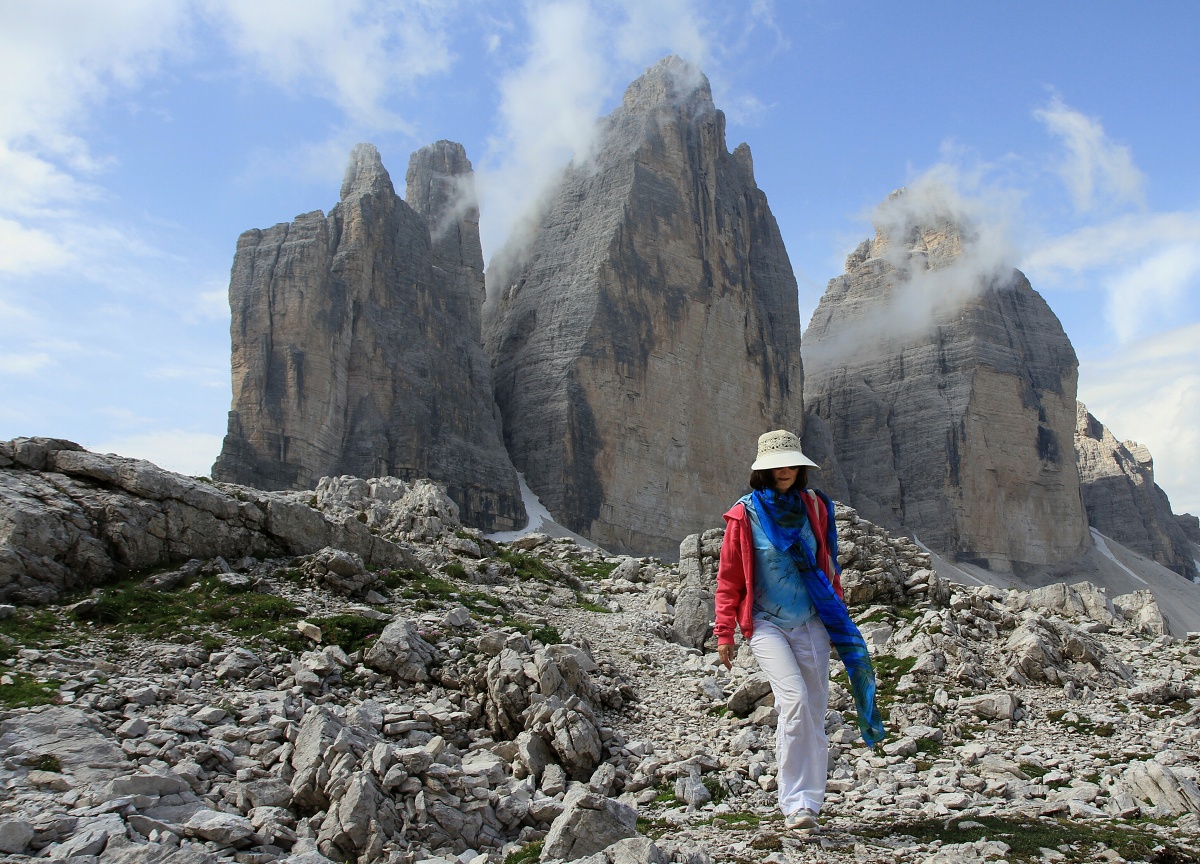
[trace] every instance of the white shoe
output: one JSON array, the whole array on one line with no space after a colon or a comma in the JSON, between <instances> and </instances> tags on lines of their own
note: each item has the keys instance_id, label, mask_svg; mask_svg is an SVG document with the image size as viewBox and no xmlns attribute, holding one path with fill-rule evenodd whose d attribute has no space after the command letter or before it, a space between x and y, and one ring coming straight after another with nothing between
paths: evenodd
<instances>
[{"instance_id":1,"label":"white shoe","mask_svg":"<svg viewBox=\"0 0 1200 864\"><path fill-rule=\"evenodd\" d=\"M789 829L805 831L815 831L818 827L817 814L812 810L808 808L801 808L785 816L785 826Z\"/></svg>"}]
</instances>

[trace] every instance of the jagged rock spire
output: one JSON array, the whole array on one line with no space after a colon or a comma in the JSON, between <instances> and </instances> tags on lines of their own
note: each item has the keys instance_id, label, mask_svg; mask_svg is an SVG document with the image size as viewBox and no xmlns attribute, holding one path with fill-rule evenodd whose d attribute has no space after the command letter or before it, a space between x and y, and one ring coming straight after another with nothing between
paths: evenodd
<instances>
[{"instance_id":1,"label":"jagged rock spire","mask_svg":"<svg viewBox=\"0 0 1200 864\"><path fill-rule=\"evenodd\" d=\"M230 281L233 401L225 443L213 470L215 478L273 489L312 488L321 476L347 474L365 477L429 478L445 484L467 524L493 531L520 527L526 520L515 473L501 442L499 420L492 394L490 366L478 338L482 260L477 231L470 232L471 210L434 240L429 221L449 214L449 201L418 195L422 214L397 197L376 147L360 143L351 154L338 204L327 217L318 211L263 231L247 231L239 240ZM444 142L430 152L446 154L444 171L433 170L436 159L416 158L409 181L414 190L431 190L445 172L473 196L470 166L460 146Z\"/></svg>"},{"instance_id":2,"label":"jagged rock spire","mask_svg":"<svg viewBox=\"0 0 1200 864\"><path fill-rule=\"evenodd\" d=\"M765 196L755 185L745 144L734 157L726 148L724 116L713 104L707 80L697 67L670 56L629 86L621 105L603 121L595 158L567 170L531 241L499 253L488 272L491 296L485 315L485 342L495 362L497 400L504 415L506 444L530 485L559 521L608 548L675 557L680 537L719 521L720 515L744 489L757 436L773 428L801 429L803 417L796 281Z\"/></svg>"}]
</instances>

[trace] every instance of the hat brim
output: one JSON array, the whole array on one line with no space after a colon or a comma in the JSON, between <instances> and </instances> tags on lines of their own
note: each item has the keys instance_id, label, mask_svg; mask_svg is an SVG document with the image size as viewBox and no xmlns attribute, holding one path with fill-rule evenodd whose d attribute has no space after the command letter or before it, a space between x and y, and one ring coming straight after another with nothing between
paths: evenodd
<instances>
[{"instance_id":1,"label":"hat brim","mask_svg":"<svg viewBox=\"0 0 1200 864\"><path fill-rule=\"evenodd\" d=\"M758 458L751 466L751 471L790 467L808 467L820 469L819 465L807 457L800 451L788 450L781 450Z\"/></svg>"}]
</instances>

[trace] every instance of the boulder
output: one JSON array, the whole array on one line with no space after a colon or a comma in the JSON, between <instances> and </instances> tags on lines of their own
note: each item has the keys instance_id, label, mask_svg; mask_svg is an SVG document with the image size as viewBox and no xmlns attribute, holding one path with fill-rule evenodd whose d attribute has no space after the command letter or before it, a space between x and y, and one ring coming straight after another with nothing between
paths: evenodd
<instances>
[{"instance_id":1,"label":"boulder","mask_svg":"<svg viewBox=\"0 0 1200 864\"><path fill-rule=\"evenodd\" d=\"M390 674L404 681L415 682L429 680L429 668L442 661L441 653L422 638L414 625L405 618L397 618L389 624L372 644L364 656L364 663L378 671Z\"/></svg>"},{"instance_id":2,"label":"boulder","mask_svg":"<svg viewBox=\"0 0 1200 864\"><path fill-rule=\"evenodd\" d=\"M635 837L637 812L632 807L590 791L586 786L581 785L573 788L567 793L562 814L554 820L544 842L540 860L560 859L564 861L573 861L600 852L622 839Z\"/></svg>"}]
</instances>

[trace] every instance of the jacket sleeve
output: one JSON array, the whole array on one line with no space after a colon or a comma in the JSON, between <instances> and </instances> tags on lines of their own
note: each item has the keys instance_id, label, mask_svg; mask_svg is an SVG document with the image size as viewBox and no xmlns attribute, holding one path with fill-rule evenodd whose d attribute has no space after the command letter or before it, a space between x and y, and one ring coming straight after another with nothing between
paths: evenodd
<instances>
[{"instance_id":1,"label":"jacket sleeve","mask_svg":"<svg viewBox=\"0 0 1200 864\"><path fill-rule=\"evenodd\" d=\"M719 644L733 644L738 612L746 593L747 580L743 564L744 556L742 546L744 539L735 520L742 515L743 505L739 504L725 514L726 530L721 549L716 582L714 632Z\"/></svg>"}]
</instances>

